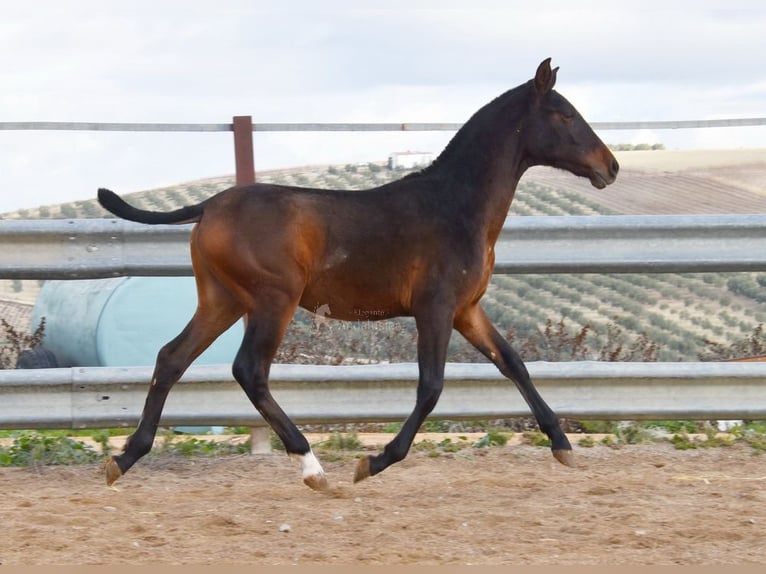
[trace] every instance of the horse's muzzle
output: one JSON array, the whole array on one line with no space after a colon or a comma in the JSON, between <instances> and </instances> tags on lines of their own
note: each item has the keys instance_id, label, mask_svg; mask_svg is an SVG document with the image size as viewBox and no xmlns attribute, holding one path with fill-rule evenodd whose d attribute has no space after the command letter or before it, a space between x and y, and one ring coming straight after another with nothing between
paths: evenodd
<instances>
[{"instance_id":1,"label":"horse's muzzle","mask_svg":"<svg viewBox=\"0 0 766 574\"><path fill-rule=\"evenodd\" d=\"M602 153L598 154L594 154L594 160L591 164L591 170L589 176L591 184L598 189L602 189L614 182L619 171L619 164L607 147L603 149Z\"/></svg>"}]
</instances>

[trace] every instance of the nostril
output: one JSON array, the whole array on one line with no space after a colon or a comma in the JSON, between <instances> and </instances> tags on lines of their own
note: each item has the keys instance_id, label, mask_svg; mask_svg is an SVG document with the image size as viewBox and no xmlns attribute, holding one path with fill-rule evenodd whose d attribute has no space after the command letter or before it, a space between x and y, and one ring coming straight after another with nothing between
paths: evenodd
<instances>
[{"instance_id":1,"label":"nostril","mask_svg":"<svg viewBox=\"0 0 766 574\"><path fill-rule=\"evenodd\" d=\"M619 170L619 164L616 159L613 158L610 165L610 173L612 176L616 176L618 174Z\"/></svg>"}]
</instances>

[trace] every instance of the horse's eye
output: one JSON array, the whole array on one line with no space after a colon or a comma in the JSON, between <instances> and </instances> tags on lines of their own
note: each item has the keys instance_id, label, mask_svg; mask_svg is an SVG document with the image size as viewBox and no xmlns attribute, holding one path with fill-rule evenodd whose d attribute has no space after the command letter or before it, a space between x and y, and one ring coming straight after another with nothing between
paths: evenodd
<instances>
[{"instance_id":1,"label":"horse's eye","mask_svg":"<svg viewBox=\"0 0 766 574\"><path fill-rule=\"evenodd\" d=\"M572 122L574 118L574 114L567 112L557 112L557 115L559 119L565 123L570 123Z\"/></svg>"}]
</instances>

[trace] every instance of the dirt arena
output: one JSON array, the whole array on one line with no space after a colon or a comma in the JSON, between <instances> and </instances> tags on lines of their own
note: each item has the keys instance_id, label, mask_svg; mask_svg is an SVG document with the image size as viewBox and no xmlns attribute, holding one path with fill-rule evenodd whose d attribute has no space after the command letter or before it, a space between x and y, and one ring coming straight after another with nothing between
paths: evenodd
<instances>
[{"instance_id":1,"label":"dirt arena","mask_svg":"<svg viewBox=\"0 0 766 574\"><path fill-rule=\"evenodd\" d=\"M96 466L0 469L1 518L0 561L3 565L152 564L348 564L365 565L418 564L766 564L766 459L745 446L677 451L667 444L592 448L574 447L580 467L572 470L554 462L547 449L515 444L487 449L469 449L436 457L414 451L405 461L358 485L351 484L356 455L331 453L321 457L333 487L329 495L318 494L302 485L298 463L281 454L210 459L153 457L142 462L118 482L119 490L107 489Z\"/></svg>"}]
</instances>

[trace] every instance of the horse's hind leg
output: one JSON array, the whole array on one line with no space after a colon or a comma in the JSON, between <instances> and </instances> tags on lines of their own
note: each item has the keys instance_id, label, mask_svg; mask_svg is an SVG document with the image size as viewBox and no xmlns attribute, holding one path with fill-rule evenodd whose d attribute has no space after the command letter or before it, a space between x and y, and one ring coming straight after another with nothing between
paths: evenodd
<instances>
[{"instance_id":1,"label":"horse's hind leg","mask_svg":"<svg viewBox=\"0 0 766 574\"><path fill-rule=\"evenodd\" d=\"M106 479L108 486L113 483L142 457L151 450L165 402L171 388L181 377L190 364L221 334L242 316L243 311L222 288L207 283L204 292L200 291L200 303L194 316L182 332L159 351L154 371L141 418L136 430L129 438L121 454L113 457L106 463Z\"/></svg>"},{"instance_id":2,"label":"horse's hind leg","mask_svg":"<svg viewBox=\"0 0 766 574\"><path fill-rule=\"evenodd\" d=\"M233 375L258 411L279 437L283 443L288 454L299 458L302 464L303 478L305 484L315 490L322 491L327 490L328 484L321 466L312 451L308 441L271 395L268 385L270 367L286 329L297 305L292 298L277 289L267 293L262 291L259 299L265 303L255 305L256 311L247 314L247 325L242 344L233 364Z\"/></svg>"},{"instance_id":3,"label":"horse's hind leg","mask_svg":"<svg viewBox=\"0 0 766 574\"><path fill-rule=\"evenodd\" d=\"M574 466L570 443L561 428L556 415L538 393L521 358L497 331L486 316L481 306L477 304L457 314L455 321L455 327L465 338L498 367L502 374L509 378L515 383L536 419L540 428L551 440L552 453L557 460L568 466Z\"/></svg>"}]
</instances>

